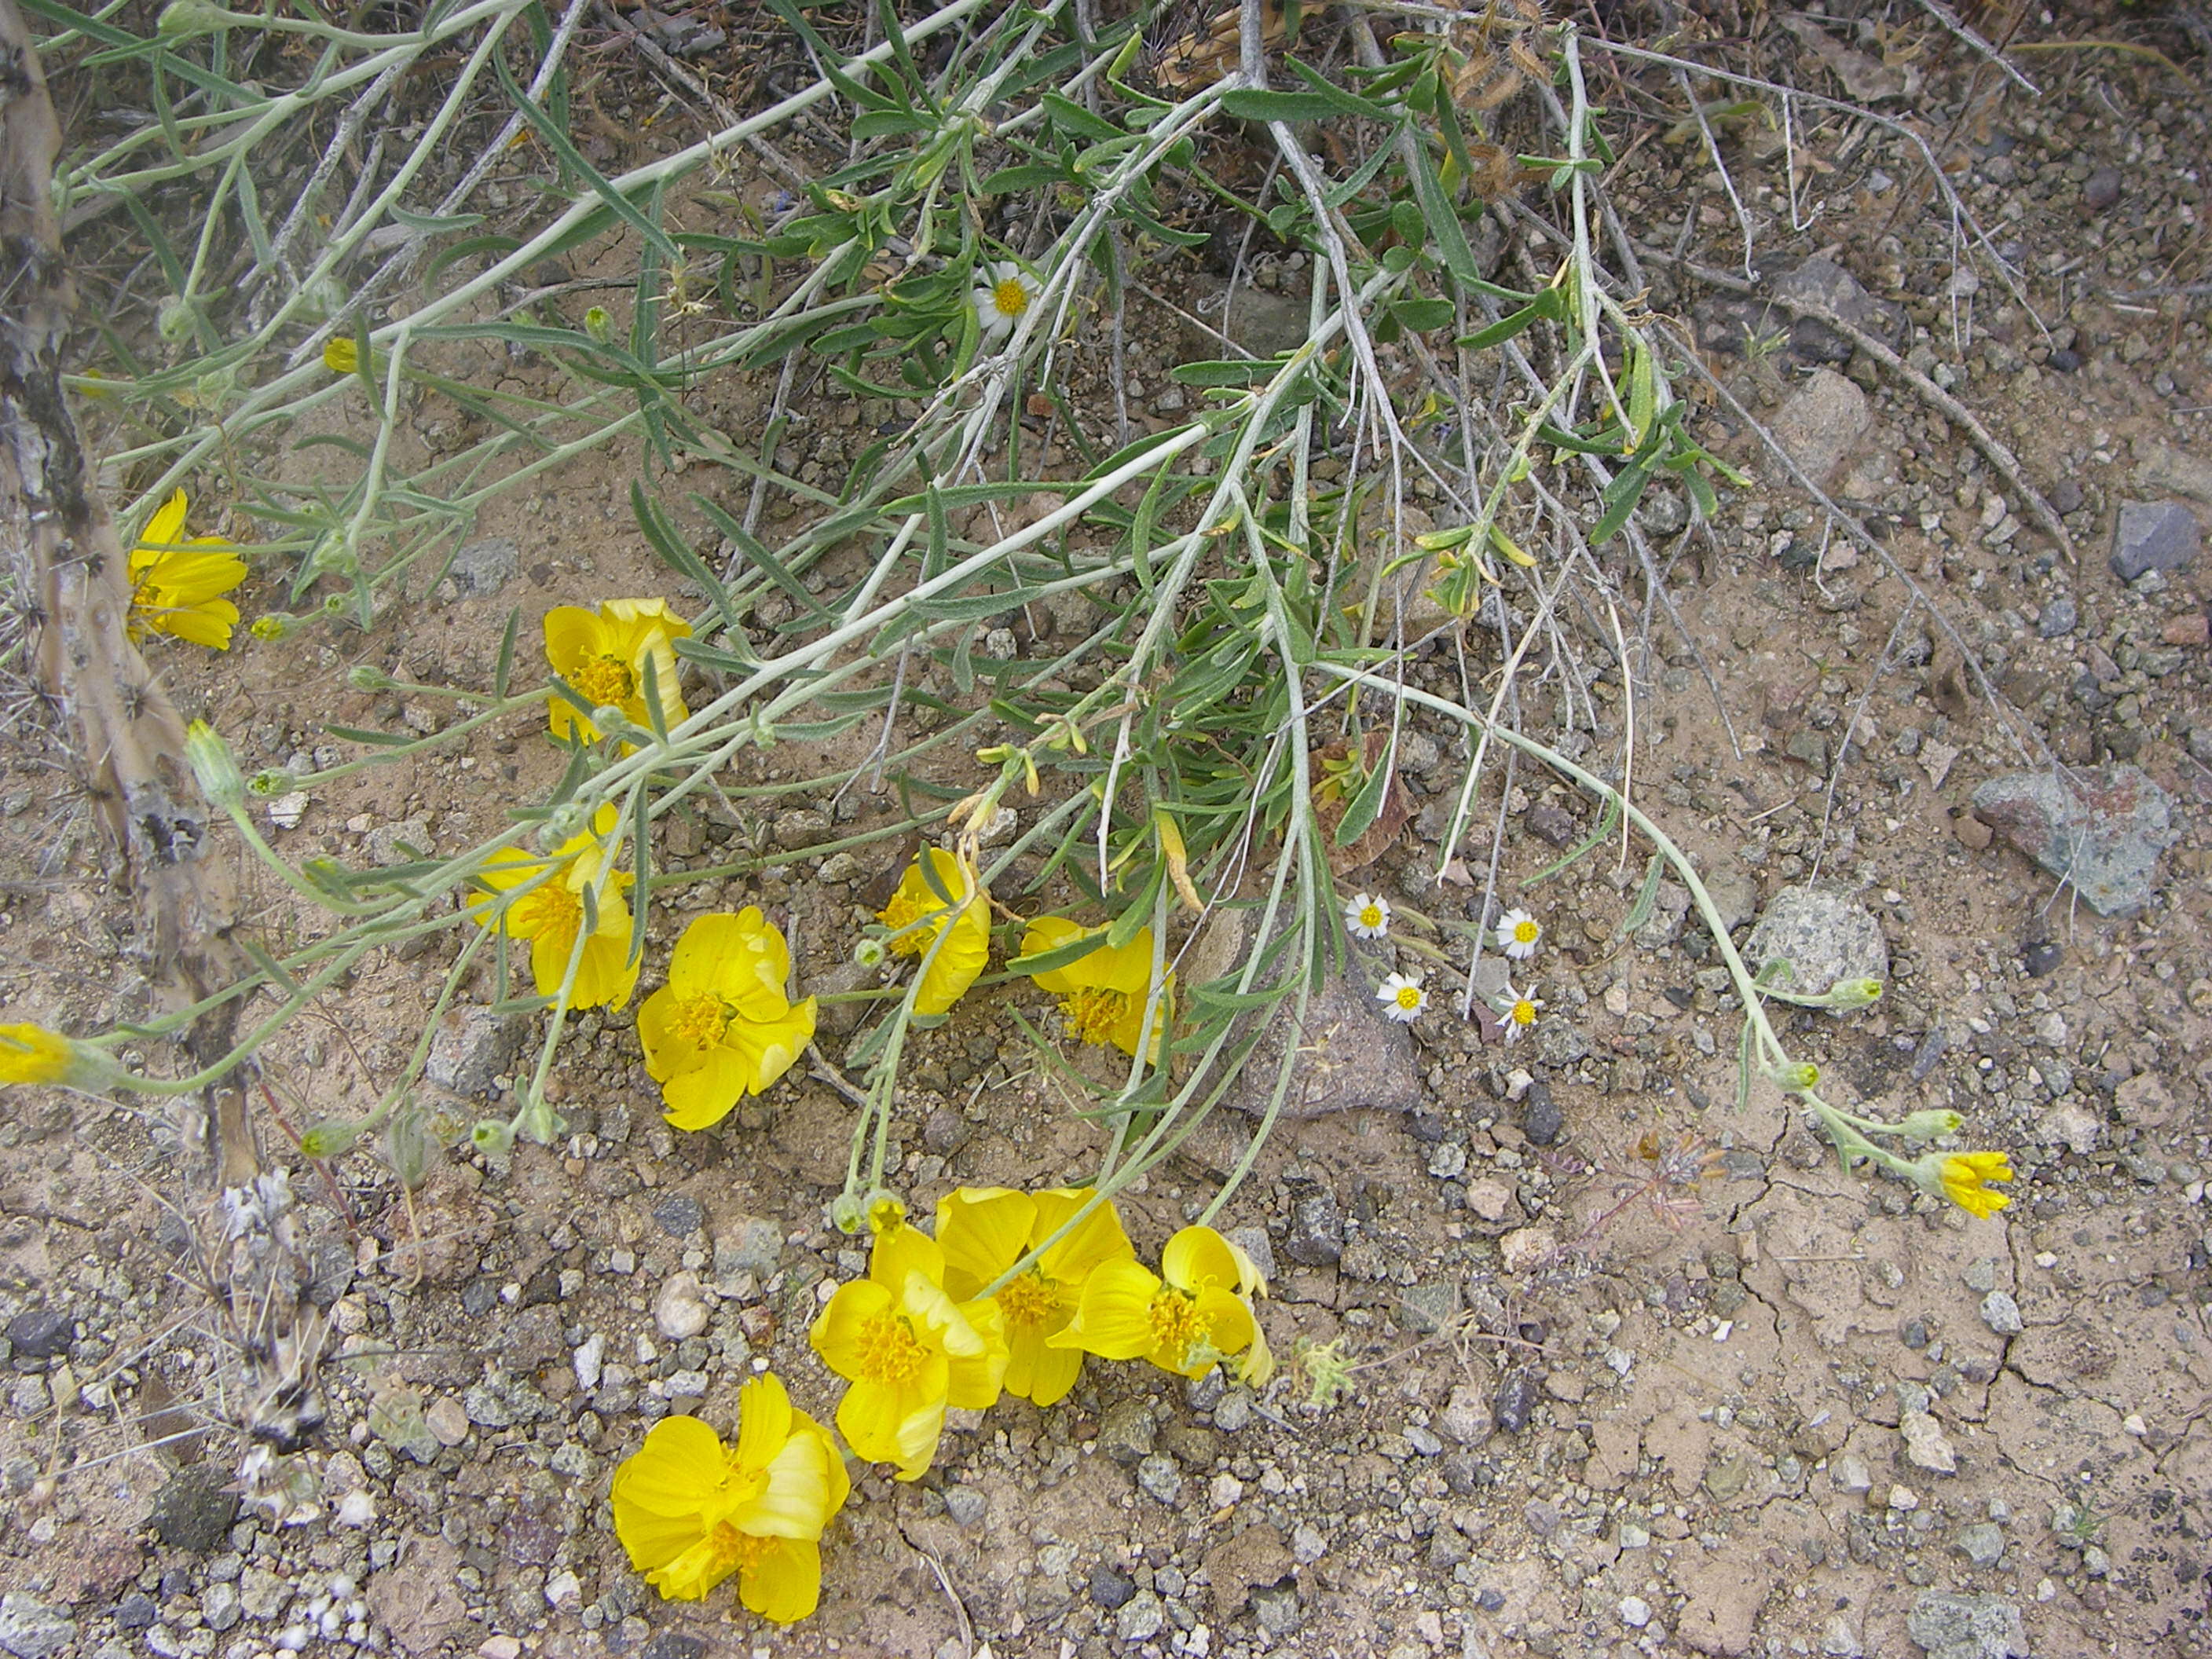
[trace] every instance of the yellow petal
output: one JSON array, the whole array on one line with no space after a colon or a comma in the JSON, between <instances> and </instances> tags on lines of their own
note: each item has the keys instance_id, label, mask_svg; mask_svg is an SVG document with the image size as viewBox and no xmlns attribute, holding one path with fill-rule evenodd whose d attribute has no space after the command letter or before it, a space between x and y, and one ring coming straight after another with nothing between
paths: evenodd
<instances>
[{"instance_id":1,"label":"yellow petal","mask_svg":"<svg viewBox=\"0 0 2212 1659\"><path fill-rule=\"evenodd\" d=\"M188 500L185 490L179 486L149 520L141 540L140 547L158 550L177 544L187 514Z\"/></svg>"},{"instance_id":2,"label":"yellow petal","mask_svg":"<svg viewBox=\"0 0 2212 1659\"><path fill-rule=\"evenodd\" d=\"M1059 916L1040 916L1028 924L1022 941L1021 954L1025 957L1042 955L1080 939L1103 934L1105 928L1087 928ZM1046 970L1031 975L1039 988L1053 994L1067 994L1091 981L1079 981L1073 975L1098 953L1096 950L1090 955L1062 967Z\"/></svg>"},{"instance_id":3,"label":"yellow petal","mask_svg":"<svg viewBox=\"0 0 2212 1659\"><path fill-rule=\"evenodd\" d=\"M1000 1398L1009 1358L1003 1313L996 1301L970 1301L960 1304L957 1310L963 1320L983 1345L980 1352L955 1352L948 1358L947 1403L964 1409L986 1410Z\"/></svg>"},{"instance_id":4,"label":"yellow petal","mask_svg":"<svg viewBox=\"0 0 2212 1659\"><path fill-rule=\"evenodd\" d=\"M1111 1200L1099 1204L1074 1230L1045 1252L1039 1264L1048 1278L1064 1285L1079 1286L1097 1267L1109 1261L1132 1259L1134 1253ZM1035 1195L1036 1220L1029 1243L1032 1245L1050 1237L1093 1196L1091 1188L1044 1189Z\"/></svg>"},{"instance_id":5,"label":"yellow petal","mask_svg":"<svg viewBox=\"0 0 2212 1659\"><path fill-rule=\"evenodd\" d=\"M1155 1338L1149 1316L1150 1304L1163 1281L1133 1259L1102 1263L1086 1279L1075 1317L1066 1329L1048 1339L1049 1347L1079 1349L1109 1359L1127 1360L1147 1357L1152 1351Z\"/></svg>"},{"instance_id":6,"label":"yellow petal","mask_svg":"<svg viewBox=\"0 0 2212 1659\"><path fill-rule=\"evenodd\" d=\"M738 1465L749 1470L764 1469L793 1435L793 1413L785 1384L774 1372L768 1372L749 1380L739 1392L740 1427L735 1454Z\"/></svg>"},{"instance_id":7,"label":"yellow petal","mask_svg":"<svg viewBox=\"0 0 2212 1659\"><path fill-rule=\"evenodd\" d=\"M611 1497L617 1535L629 1554L634 1566L641 1571L665 1565L701 1539L706 1530L701 1516L724 1472L721 1443L710 1427L696 1418L680 1415L664 1419L651 1429L640 1449L619 1467L611 1483Z\"/></svg>"},{"instance_id":8,"label":"yellow petal","mask_svg":"<svg viewBox=\"0 0 2212 1659\"><path fill-rule=\"evenodd\" d=\"M963 1188L941 1199L937 1206L937 1237L945 1256L944 1282L949 1293L963 1302L975 1296L1029 1249L1038 1214L1037 1200L1012 1189Z\"/></svg>"},{"instance_id":9,"label":"yellow petal","mask_svg":"<svg viewBox=\"0 0 2212 1659\"><path fill-rule=\"evenodd\" d=\"M894 1304L891 1291L872 1279L842 1283L811 1328L809 1342L832 1372L849 1381L859 1379L866 1367L868 1352L864 1339L870 1323L889 1314Z\"/></svg>"},{"instance_id":10,"label":"yellow petal","mask_svg":"<svg viewBox=\"0 0 2212 1659\"><path fill-rule=\"evenodd\" d=\"M811 1540L781 1538L744 1569L740 1579L740 1600L750 1611L775 1623L791 1624L810 1617L818 1607L821 1572L818 1545Z\"/></svg>"},{"instance_id":11,"label":"yellow petal","mask_svg":"<svg viewBox=\"0 0 2212 1659\"><path fill-rule=\"evenodd\" d=\"M1242 1279L1237 1255L1218 1232L1211 1227L1194 1225L1182 1229L1171 1237L1162 1254L1162 1273L1167 1282L1194 1293L1207 1286L1240 1287Z\"/></svg>"}]
</instances>

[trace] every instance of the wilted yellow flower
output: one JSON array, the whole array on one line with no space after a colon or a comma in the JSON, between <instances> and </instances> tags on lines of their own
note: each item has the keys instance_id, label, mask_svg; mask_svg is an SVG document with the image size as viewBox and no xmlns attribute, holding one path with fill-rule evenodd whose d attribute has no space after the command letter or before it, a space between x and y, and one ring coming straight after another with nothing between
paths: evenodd
<instances>
[{"instance_id":1,"label":"wilted yellow flower","mask_svg":"<svg viewBox=\"0 0 2212 1659\"><path fill-rule=\"evenodd\" d=\"M2010 1203L2008 1195L1991 1190L1987 1182L2010 1182L2014 1177L2007 1153L2001 1152L1980 1152L1942 1156L1939 1167L1939 1179L1945 1197L1977 1217L1986 1218Z\"/></svg>"},{"instance_id":2,"label":"wilted yellow flower","mask_svg":"<svg viewBox=\"0 0 2212 1659\"><path fill-rule=\"evenodd\" d=\"M163 634L214 649L227 650L240 614L234 604L220 597L240 586L249 572L234 546L217 537L203 537L180 541L188 505L185 492L179 487L152 518L127 562L133 594L129 630L135 641L149 632Z\"/></svg>"},{"instance_id":3,"label":"wilted yellow flower","mask_svg":"<svg viewBox=\"0 0 2212 1659\"><path fill-rule=\"evenodd\" d=\"M113 1069L106 1054L33 1023L0 1024L0 1085L88 1084L99 1080Z\"/></svg>"},{"instance_id":4,"label":"wilted yellow flower","mask_svg":"<svg viewBox=\"0 0 2212 1659\"><path fill-rule=\"evenodd\" d=\"M620 821L617 806L605 803L594 815L590 832L567 839L555 855L542 858L510 847L495 853L478 878L496 896L536 881L537 884L503 905L495 896L481 899L471 908L474 919L487 927L503 927L511 937L530 942L532 977L540 995L558 994L586 918L584 894L599 881L609 838ZM639 964L629 958L634 922L623 892L635 884L631 873L617 870L599 887L593 901L595 927L583 945L568 1004L572 1009L626 1005L639 976Z\"/></svg>"},{"instance_id":5,"label":"wilted yellow flower","mask_svg":"<svg viewBox=\"0 0 2212 1659\"><path fill-rule=\"evenodd\" d=\"M976 871L966 861L941 848L932 848L917 855L878 918L893 934L885 943L899 956L924 956L935 946L915 995L915 1012L932 1016L945 1013L969 988L988 963L990 921L989 902Z\"/></svg>"},{"instance_id":6,"label":"wilted yellow flower","mask_svg":"<svg viewBox=\"0 0 2212 1659\"><path fill-rule=\"evenodd\" d=\"M815 998L792 1005L785 992L790 957L785 939L755 906L737 914L702 915L690 924L672 956L668 984L649 996L638 1012L638 1030L649 1075L661 1085L669 1123L689 1131L707 1128L725 1116L743 1096L762 1092L785 1073L812 1040L817 1015Z\"/></svg>"},{"instance_id":7,"label":"wilted yellow flower","mask_svg":"<svg viewBox=\"0 0 2212 1659\"><path fill-rule=\"evenodd\" d=\"M994 1297L1004 1316L1010 1360L1003 1383L1007 1392L1044 1407L1069 1393L1081 1371L1080 1351L1048 1346L1047 1340L1070 1324L1090 1274L1106 1261L1133 1260L1133 1252L1111 1203L1103 1203ZM1027 1194L1007 1188L960 1188L939 1201L936 1237L945 1260L945 1291L957 1300L973 1297L1068 1221L1092 1197L1089 1189L1058 1188Z\"/></svg>"},{"instance_id":8,"label":"wilted yellow flower","mask_svg":"<svg viewBox=\"0 0 2212 1659\"><path fill-rule=\"evenodd\" d=\"M322 359L326 368L334 373L341 374L353 374L359 370L360 356L357 343L351 337L340 336L332 337L326 342L322 350Z\"/></svg>"},{"instance_id":9,"label":"wilted yellow flower","mask_svg":"<svg viewBox=\"0 0 2212 1659\"><path fill-rule=\"evenodd\" d=\"M948 1407L984 1409L998 1400L1009 1360L1003 1316L994 1301L955 1302L944 1287L945 1259L936 1243L910 1225L896 1224L877 1235L867 1279L841 1285L811 1329L809 1340L830 1368L851 1383L836 1412L837 1426L854 1452L867 1461L896 1463L901 1480L915 1480L930 1468L939 1442Z\"/></svg>"},{"instance_id":10,"label":"wilted yellow flower","mask_svg":"<svg viewBox=\"0 0 2212 1659\"><path fill-rule=\"evenodd\" d=\"M640 726L650 730L653 722L644 699L647 661L651 660L664 725L673 726L689 714L678 690L678 665L672 641L690 635L690 625L673 613L664 599L607 600L594 612L574 605L549 610L543 622L546 652L551 669L593 708L616 708ZM573 731L580 731L587 742L599 737L595 724L561 696L550 698L550 729L565 741Z\"/></svg>"},{"instance_id":11,"label":"wilted yellow flower","mask_svg":"<svg viewBox=\"0 0 2212 1659\"><path fill-rule=\"evenodd\" d=\"M1172 1022L1174 975L1170 972L1162 988L1148 1042L1143 1021L1152 981L1153 939L1150 927L1141 928L1127 945L1116 948L1103 943L1105 927L1086 928L1063 918L1045 915L1030 923L1021 946L1024 957L1041 955L1080 939L1100 935L1103 942L1086 955L1064 966L1031 974L1040 988L1060 997L1068 1031L1085 1042L1103 1046L1109 1043L1134 1057L1143 1046L1146 1060L1158 1063L1164 1032Z\"/></svg>"},{"instance_id":12,"label":"wilted yellow flower","mask_svg":"<svg viewBox=\"0 0 2212 1659\"><path fill-rule=\"evenodd\" d=\"M1106 1261L1093 1269L1085 1285L1075 1318L1066 1329L1048 1339L1048 1346L1078 1349L1115 1360L1142 1358L1176 1374L1194 1378L1210 1373L1224 1358L1251 1351L1243 1372L1248 1381L1263 1382L1273 1367L1248 1299L1252 1293L1265 1294L1265 1282L1250 1257L1210 1227L1193 1225L1175 1234L1162 1254L1162 1274L1157 1275L1133 1260Z\"/></svg>"},{"instance_id":13,"label":"wilted yellow flower","mask_svg":"<svg viewBox=\"0 0 2212 1659\"><path fill-rule=\"evenodd\" d=\"M738 1573L740 1598L747 1608L777 1623L792 1623L816 1611L820 1588L819 1536L849 1495L850 1480L829 1431L804 1412L792 1407L783 1383L772 1373L753 1378L741 1390L739 1438L726 1449L710 1425L687 1415L666 1417L652 1428L641 1449L617 1469L611 1492L617 1534L635 1567L670 1600L701 1600L732 1572Z\"/></svg>"}]
</instances>

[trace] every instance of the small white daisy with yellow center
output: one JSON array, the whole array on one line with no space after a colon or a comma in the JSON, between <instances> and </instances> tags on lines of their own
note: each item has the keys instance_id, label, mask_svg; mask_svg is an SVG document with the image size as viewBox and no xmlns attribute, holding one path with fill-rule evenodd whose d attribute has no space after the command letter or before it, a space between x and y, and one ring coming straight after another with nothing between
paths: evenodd
<instances>
[{"instance_id":1,"label":"small white daisy with yellow center","mask_svg":"<svg viewBox=\"0 0 2212 1659\"><path fill-rule=\"evenodd\" d=\"M1516 960L1526 960L1534 956L1542 933L1541 926L1529 911L1516 908L1505 912L1497 926L1496 935L1498 946L1508 957Z\"/></svg>"},{"instance_id":2,"label":"small white daisy with yellow center","mask_svg":"<svg viewBox=\"0 0 2212 1659\"><path fill-rule=\"evenodd\" d=\"M1545 1003L1531 993L1525 994L1514 989L1509 983L1496 1007L1504 1029L1504 1041L1510 1045L1526 1031L1533 1028Z\"/></svg>"},{"instance_id":3,"label":"small white daisy with yellow center","mask_svg":"<svg viewBox=\"0 0 2212 1659\"><path fill-rule=\"evenodd\" d=\"M1356 939L1371 940L1384 939L1389 932L1391 908L1387 899L1362 892L1355 896L1346 908L1344 914L1346 929Z\"/></svg>"},{"instance_id":4,"label":"small white daisy with yellow center","mask_svg":"<svg viewBox=\"0 0 2212 1659\"><path fill-rule=\"evenodd\" d=\"M1394 973L1385 978L1376 994L1377 1000L1383 1004L1386 1016L1394 1022L1409 1024L1419 1018L1427 1005L1428 999L1419 977Z\"/></svg>"},{"instance_id":5,"label":"small white daisy with yellow center","mask_svg":"<svg viewBox=\"0 0 2212 1659\"><path fill-rule=\"evenodd\" d=\"M983 344L992 347L1006 337L1036 303L1041 292L1036 281L1018 262L1008 260L978 267L978 285L971 290L971 302L976 310Z\"/></svg>"}]
</instances>

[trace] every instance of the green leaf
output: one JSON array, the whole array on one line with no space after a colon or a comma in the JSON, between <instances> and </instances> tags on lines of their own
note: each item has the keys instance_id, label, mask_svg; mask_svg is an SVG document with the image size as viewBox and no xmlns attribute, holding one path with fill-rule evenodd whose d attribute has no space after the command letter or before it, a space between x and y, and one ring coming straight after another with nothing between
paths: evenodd
<instances>
[{"instance_id":1,"label":"green leaf","mask_svg":"<svg viewBox=\"0 0 2212 1659\"><path fill-rule=\"evenodd\" d=\"M1057 92L1045 91L1039 95L1039 101L1054 126L1073 137L1095 143L1129 137L1128 133Z\"/></svg>"},{"instance_id":2,"label":"green leaf","mask_svg":"<svg viewBox=\"0 0 2212 1659\"><path fill-rule=\"evenodd\" d=\"M1394 773L1387 757L1370 771L1346 806L1346 812L1333 837L1334 844L1340 848L1352 844L1371 826L1382 811Z\"/></svg>"},{"instance_id":3,"label":"green leaf","mask_svg":"<svg viewBox=\"0 0 2212 1659\"><path fill-rule=\"evenodd\" d=\"M516 108L562 166L584 179L615 216L637 233L660 257L672 264L681 263L680 252L659 226L650 221L576 149L573 143L545 112L539 109L517 82L504 54L495 53L492 58L502 88Z\"/></svg>"},{"instance_id":4,"label":"green leaf","mask_svg":"<svg viewBox=\"0 0 2212 1659\"><path fill-rule=\"evenodd\" d=\"M736 629L739 625L739 618L725 587L645 491L641 481L633 478L630 487L632 509L649 543L670 567L697 585L714 605L726 629Z\"/></svg>"},{"instance_id":5,"label":"green leaf","mask_svg":"<svg viewBox=\"0 0 2212 1659\"><path fill-rule=\"evenodd\" d=\"M1425 142L1414 145L1419 158L1408 168L1415 194L1426 221L1430 243L1451 276L1469 285L1480 282L1480 274L1459 218L1457 206L1441 183Z\"/></svg>"},{"instance_id":6,"label":"green leaf","mask_svg":"<svg viewBox=\"0 0 2212 1659\"><path fill-rule=\"evenodd\" d=\"M1640 462L1627 467L1616 476L1602 495L1605 509L1599 521L1587 532L1589 546L1595 548L1609 539L1625 526L1651 478L1650 465Z\"/></svg>"},{"instance_id":7,"label":"green leaf","mask_svg":"<svg viewBox=\"0 0 2212 1659\"><path fill-rule=\"evenodd\" d=\"M1455 307L1447 300L1422 296L1405 296L1392 301L1389 308L1410 331L1424 332L1449 325L1455 319Z\"/></svg>"},{"instance_id":8,"label":"green leaf","mask_svg":"<svg viewBox=\"0 0 2212 1659\"><path fill-rule=\"evenodd\" d=\"M1243 387L1267 382L1284 364L1280 358L1255 359L1209 361L1185 363L1171 368L1170 379L1182 385L1203 387Z\"/></svg>"}]
</instances>

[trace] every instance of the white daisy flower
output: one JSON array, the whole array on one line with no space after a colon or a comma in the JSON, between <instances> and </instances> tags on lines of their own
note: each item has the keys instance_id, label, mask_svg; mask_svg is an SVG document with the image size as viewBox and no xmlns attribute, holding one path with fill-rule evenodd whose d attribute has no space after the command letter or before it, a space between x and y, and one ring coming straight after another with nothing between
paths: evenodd
<instances>
[{"instance_id":1,"label":"white daisy flower","mask_svg":"<svg viewBox=\"0 0 2212 1659\"><path fill-rule=\"evenodd\" d=\"M1362 893L1356 896L1346 907L1344 914L1346 928L1354 938L1370 940L1383 939L1389 933L1391 909L1387 899Z\"/></svg>"},{"instance_id":2,"label":"white daisy flower","mask_svg":"<svg viewBox=\"0 0 2212 1659\"><path fill-rule=\"evenodd\" d=\"M1004 338L1036 302L1041 292L1036 283L1018 262L1007 260L979 268L980 284L972 289L970 298L978 316L983 344L989 346Z\"/></svg>"},{"instance_id":3,"label":"white daisy flower","mask_svg":"<svg viewBox=\"0 0 2212 1659\"><path fill-rule=\"evenodd\" d=\"M1500 920L1496 929L1497 945L1509 958L1523 961L1534 956L1542 933L1541 926L1529 911L1517 908L1506 911Z\"/></svg>"},{"instance_id":4,"label":"white daisy flower","mask_svg":"<svg viewBox=\"0 0 2212 1659\"><path fill-rule=\"evenodd\" d=\"M1427 1005L1428 999L1418 977L1393 973L1384 979L1377 993L1377 1000L1384 1004L1387 1017L1394 1022L1409 1024L1417 1019Z\"/></svg>"},{"instance_id":5,"label":"white daisy flower","mask_svg":"<svg viewBox=\"0 0 2212 1659\"><path fill-rule=\"evenodd\" d=\"M1509 983L1500 1001L1497 1006L1498 1017L1504 1027L1504 1040L1509 1046L1536 1023L1539 1012L1545 1006L1543 1000L1515 990Z\"/></svg>"}]
</instances>

